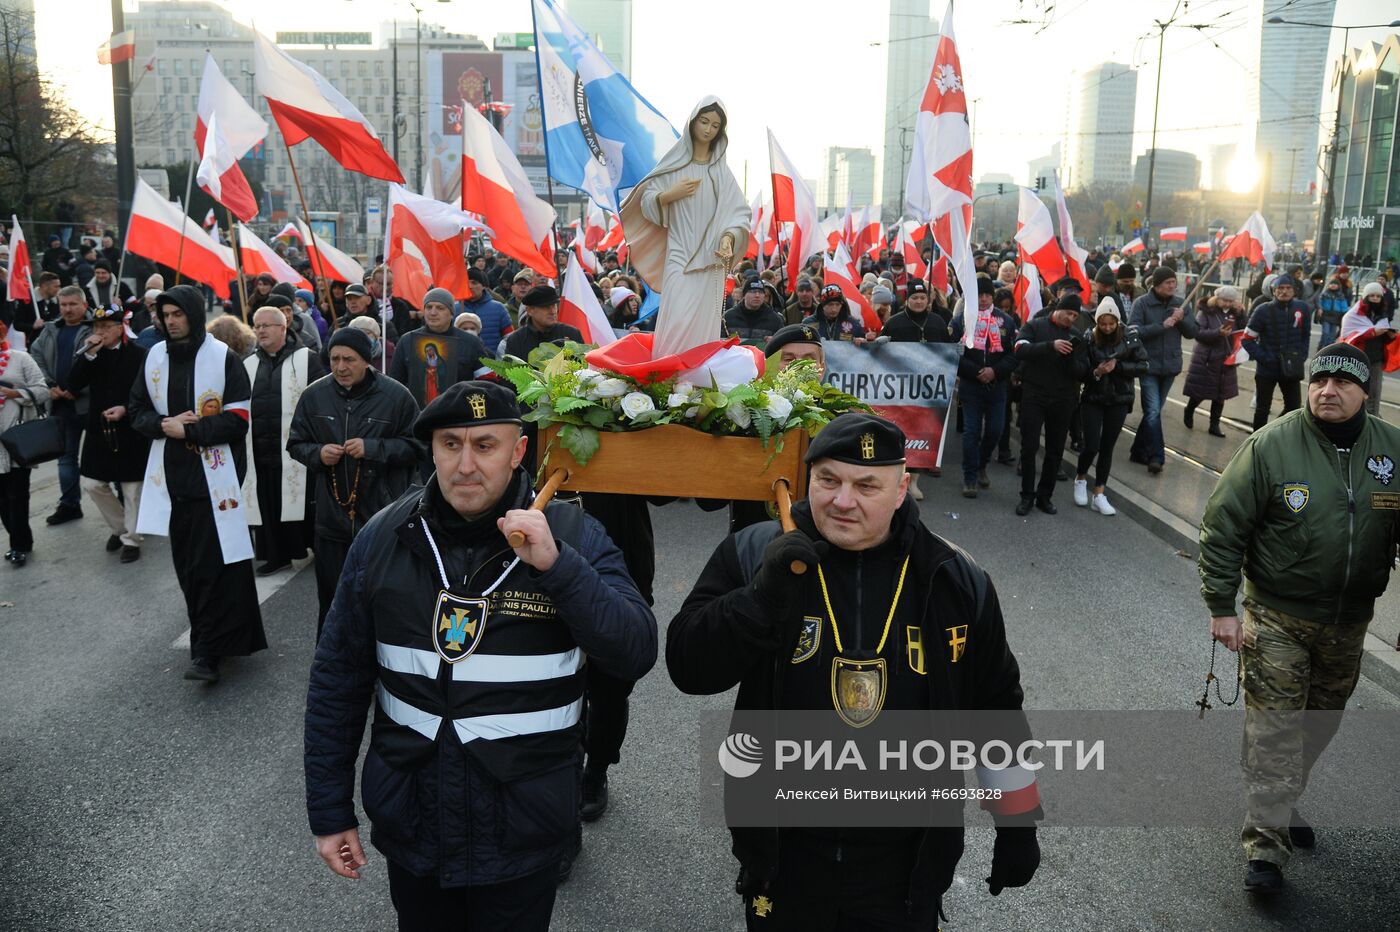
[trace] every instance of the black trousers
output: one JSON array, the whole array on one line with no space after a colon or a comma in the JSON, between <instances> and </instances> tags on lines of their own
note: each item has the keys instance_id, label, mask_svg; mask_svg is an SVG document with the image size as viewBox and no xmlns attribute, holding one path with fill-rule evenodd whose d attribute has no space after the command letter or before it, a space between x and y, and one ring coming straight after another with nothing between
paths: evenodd
<instances>
[{"instance_id":1,"label":"black trousers","mask_svg":"<svg viewBox=\"0 0 1400 932\"><path fill-rule=\"evenodd\" d=\"M1036 496L1047 499L1053 495L1074 405L1074 399L1050 400L1023 396L1020 407L1021 463L1022 497ZM1045 457L1038 485L1035 476L1035 459L1040 447L1042 427L1045 434Z\"/></svg>"},{"instance_id":2,"label":"black trousers","mask_svg":"<svg viewBox=\"0 0 1400 932\"><path fill-rule=\"evenodd\" d=\"M402 932L496 932L503 929L512 932L547 932L555 899L558 874L556 866L517 879L497 884L443 889L433 877L418 877L389 860L388 867L391 899L398 914L398 929Z\"/></svg>"},{"instance_id":3,"label":"black trousers","mask_svg":"<svg viewBox=\"0 0 1400 932\"><path fill-rule=\"evenodd\" d=\"M1301 379L1280 379L1276 375L1265 373L1262 369L1256 368L1255 379L1256 401L1252 427L1257 430L1268 422L1275 386L1280 390L1284 404L1284 414L1301 407Z\"/></svg>"},{"instance_id":4,"label":"black trousers","mask_svg":"<svg viewBox=\"0 0 1400 932\"><path fill-rule=\"evenodd\" d=\"M227 656L245 656L267 647L260 611L251 559L225 565L210 501L173 499L169 525L171 549L175 572L186 602L191 631L191 658L215 658Z\"/></svg>"},{"instance_id":5,"label":"black trousers","mask_svg":"<svg viewBox=\"0 0 1400 932\"><path fill-rule=\"evenodd\" d=\"M304 559L312 537L313 518L288 521L275 520L281 511L281 467L280 459L274 461L262 460L255 456L253 465L257 473L257 490L258 504L264 524L253 528L255 555L257 559L277 565L293 560ZM307 515L314 514L314 507L308 503Z\"/></svg>"},{"instance_id":6,"label":"black trousers","mask_svg":"<svg viewBox=\"0 0 1400 932\"><path fill-rule=\"evenodd\" d=\"M1114 448L1132 405L1102 405L1083 403L1078 409L1082 418L1084 447L1078 459L1077 475L1087 475L1089 467L1097 461L1093 486L1106 486L1110 472Z\"/></svg>"},{"instance_id":7,"label":"black trousers","mask_svg":"<svg viewBox=\"0 0 1400 932\"><path fill-rule=\"evenodd\" d=\"M914 851L901 849L872 853L864 857L833 860L803 844L785 846L776 877L765 894L743 897L746 929L761 932L877 932L929 932L937 928L938 897L933 897L928 909L912 915L906 905L914 859Z\"/></svg>"},{"instance_id":8,"label":"black trousers","mask_svg":"<svg viewBox=\"0 0 1400 932\"><path fill-rule=\"evenodd\" d=\"M343 567L347 557L350 542L318 536L314 544L314 569L316 578L319 604L317 635L318 641L328 611L333 601Z\"/></svg>"},{"instance_id":9,"label":"black trousers","mask_svg":"<svg viewBox=\"0 0 1400 932\"><path fill-rule=\"evenodd\" d=\"M583 744L589 767L608 766L619 763L620 751L625 739L629 717L629 697L635 686L635 682L614 677L590 663L586 669L587 712Z\"/></svg>"},{"instance_id":10,"label":"black trousers","mask_svg":"<svg viewBox=\"0 0 1400 932\"><path fill-rule=\"evenodd\" d=\"M10 549L29 553L33 548L33 536L29 521L31 468L12 467L8 472L0 474L0 522L8 533Z\"/></svg>"}]
</instances>

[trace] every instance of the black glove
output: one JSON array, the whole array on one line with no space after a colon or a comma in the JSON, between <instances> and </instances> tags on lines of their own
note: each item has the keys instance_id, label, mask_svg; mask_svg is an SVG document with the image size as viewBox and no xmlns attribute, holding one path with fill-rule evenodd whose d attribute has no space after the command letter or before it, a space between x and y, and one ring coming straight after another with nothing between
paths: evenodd
<instances>
[{"instance_id":1,"label":"black glove","mask_svg":"<svg viewBox=\"0 0 1400 932\"><path fill-rule=\"evenodd\" d=\"M806 564L809 573L814 573L818 563L827 550L827 544L823 541L815 542L800 530L793 530L776 537L765 548L760 567L751 584L752 595L766 608L777 614L794 605L803 586L803 576L792 573L792 565L795 560Z\"/></svg>"},{"instance_id":2,"label":"black glove","mask_svg":"<svg viewBox=\"0 0 1400 932\"><path fill-rule=\"evenodd\" d=\"M996 896L1005 888L1025 886L1030 882L1040 863L1041 856L1035 826L997 827L992 863L991 876L986 879L991 895Z\"/></svg>"}]
</instances>

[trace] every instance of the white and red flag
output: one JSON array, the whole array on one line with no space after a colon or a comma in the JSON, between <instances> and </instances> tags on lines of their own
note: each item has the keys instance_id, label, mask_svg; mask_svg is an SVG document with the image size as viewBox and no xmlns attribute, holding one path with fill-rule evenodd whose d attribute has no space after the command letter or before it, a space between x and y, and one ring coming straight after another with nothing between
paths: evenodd
<instances>
[{"instance_id":1,"label":"white and red flag","mask_svg":"<svg viewBox=\"0 0 1400 932\"><path fill-rule=\"evenodd\" d=\"M396 290L413 305L418 306L429 287L445 288L456 298L463 299L470 295L467 272L463 257L466 245L466 230L481 230L484 226L456 207L412 192L402 185L389 184L389 222L387 261L395 277Z\"/></svg>"},{"instance_id":2,"label":"white and red flag","mask_svg":"<svg viewBox=\"0 0 1400 932\"><path fill-rule=\"evenodd\" d=\"M901 218L896 227L896 239L894 249L902 255L907 273L914 279L925 280L928 273L928 268L913 237L914 233L919 231L925 226L917 221L905 221Z\"/></svg>"},{"instance_id":3,"label":"white and red flag","mask_svg":"<svg viewBox=\"0 0 1400 932\"><path fill-rule=\"evenodd\" d=\"M951 293L951 283L949 275L947 255L941 255L929 266L929 282L931 287L939 289L945 296Z\"/></svg>"},{"instance_id":4,"label":"white and red flag","mask_svg":"<svg viewBox=\"0 0 1400 932\"><path fill-rule=\"evenodd\" d=\"M608 213L595 202L590 199L584 225L583 234L584 238L583 245L590 250L596 250L607 234L613 222Z\"/></svg>"},{"instance_id":5,"label":"white and red flag","mask_svg":"<svg viewBox=\"0 0 1400 932\"><path fill-rule=\"evenodd\" d=\"M1239 365L1250 360L1251 356L1249 350L1253 340L1247 337L1246 331L1240 330L1231 334L1231 354L1224 360L1224 364L1232 366Z\"/></svg>"},{"instance_id":6,"label":"white and red flag","mask_svg":"<svg viewBox=\"0 0 1400 932\"><path fill-rule=\"evenodd\" d=\"M547 277L554 278L558 273L553 256L552 229L556 214L554 208L536 195L519 162L499 134L475 108L464 103L462 123L462 208L480 215L493 232L493 245L498 252L502 252Z\"/></svg>"},{"instance_id":7,"label":"white and red flag","mask_svg":"<svg viewBox=\"0 0 1400 932\"><path fill-rule=\"evenodd\" d=\"M32 289L32 265L26 241L23 232L16 215L12 215L9 264L7 275L6 298L12 302L20 301L33 304Z\"/></svg>"},{"instance_id":8,"label":"white and red flag","mask_svg":"<svg viewBox=\"0 0 1400 932\"><path fill-rule=\"evenodd\" d=\"M1043 308L1041 279L1035 265L1030 263L1023 263L1013 291L1016 310L1022 323L1029 322L1035 314Z\"/></svg>"},{"instance_id":9,"label":"white and red flag","mask_svg":"<svg viewBox=\"0 0 1400 932\"><path fill-rule=\"evenodd\" d=\"M1192 244L1191 248L1193 252L1202 255L1209 255L1212 250L1212 243L1208 241Z\"/></svg>"},{"instance_id":10,"label":"white and red flag","mask_svg":"<svg viewBox=\"0 0 1400 932\"><path fill-rule=\"evenodd\" d=\"M563 279L560 297L559 321L580 331L584 341L602 347L613 343L617 337L589 282L587 273L580 264L578 255L576 251L569 256Z\"/></svg>"},{"instance_id":11,"label":"white and red flag","mask_svg":"<svg viewBox=\"0 0 1400 932\"><path fill-rule=\"evenodd\" d=\"M241 223L237 226L239 257L245 276L252 277L265 273L271 275L279 282L291 282L298 288L312 290L312 285L248 227Z\"/></svg>"},{"instance_id":12,"label":"white and red flag","mask_svg":"<svg viewBox=\"0 0 1400 932\"><path fill-rule=\"evenodd\" d=\"M113 35L99 47L97 52L98 64L103 65L110 65L133 59L135 54L135 37L134 30L129 29Z\"/></svg>"},{"instance_id":13,"label":"white and red flag","mask_svg":"<svg viewBox=\"0 0 1400 932\"><path fill-rule=\"evenodd\" d=\"M313 275L323 276L329 281L343 281L349 283L359 283L364 280L365 271L359 263L347 254L335 248L307 227L302 221L296 221L298 232L311 263Z\"/></svg>"},{"instance_id":14,"label":"white and red flag","mask_svg":"<svg viewBox=\"0 0 1400 932\"><path fill-rule=\"evenodd\" d=\"M973 155L966 94L953 26L953 3L949 0L933 65L916 120L916 135L906 187L906 211L925 222L947 219L946 225L935 224L935 241L947 257L969 306L975 306L977 287L970 237L971 220ZM971 347L977 328L972 320L965 328L965 343Z\"/></svg>"},{"instance_id":15,"label":"white and red flag","mask_svg":"<svg viewBox=\"0 0 1400 932\"><path fill-rule=\"evenodd\" d=\"M338 162L347 169L387 181L403 183L403 175L385 148L376 130L350 101L317 72L283 52L278 46L255 31L253 51L256 89L265 99L289 147L312 137Z\"/></svg>"},{"instance_id":16,"label":"white and red flag","mask_svg":"<svg viewBox=\"0 0 1400 932\"><path fill-rule=\"evenodd\" d=\"M883 232L881 228L879 206L866 205L858 213L853 215L852 234L853 238L852 255L858 258L863 252L873 259L877 258L883 243Z\"/></svg>"},{"instance_id":17,"label":"white and red flag","mask_svg":"<svg viewBox=\"0 0 1400 932\"><path fill-rule=\"evenodd\" d=\"M211 207L207 212L201 227L207 231L212 231L216 225L217 221L214 209Z\"/></svg>"},{"instance_id":18,"label":"white and red flag","mask_svg":"<svg viewBox=\"0 0 1400 932\"><path fill-rule=\"evenodd\" d=\"M211 52L206 57L201 80L194 134L196 148L201 156L199 185L243 222L251 221L258 213L257 202L237 161L266 138L269 129L266 122L221 72ZM218 120L214 145L210 145L210 130Z\"/></svg>"},{"instance_id":19,"label":"white and red flag","mask_svg":"<svg viewBox=\"0 0 1400 932\"><path fill-rule=\"evenodd\" d=\"M838 285L853 315L858 315L866 332L867 337L872 338L878 334L882 324L869 301L859 290L853 263L844 243L839 243L833 256L823 256L825 285Z\"/></svg>"},{"instance_id":20,"label":"white and red flag","mask_svg":"<svg viewBox=\"0 0 1400 932\"><path fill-rule=\"evenodd\" d=\"M572 244L572 250L583 270L591 277L596 278L601 269L597 254L585 246L583 237L575 237Z\"/></svg>"},{"instance_id":21,"label":"white and red flag","mask_svg":"<svg viewBox=\"0 0 1400 932\"><path fill-rule=\"evenodd\" d=\"M143 180L137 177L126 241L127 249L134 254L177 270L182 275L209 286L216 295L226 300L230 298L230 281L236 277L236 271L229 263L223 248L198 226L177 204L163 199Z\"/></svg>"},{"instance_id":22,"label":"white and red flag","mask_svg":"<svg viewBox=\"0 0 1400 932\"><path fill-rule=\"evenodd\" d=\"M1185 242L1187 237L1188 227L1183 226L1181 227L1172 227L1164 228L1159 235L1159 239L1163 241L1178 241Z\"/></svg>"},{"instance_id":23,"label":"white and red flag","mask_svg":"<svg viewBox=\"0 0 1400 932\"><path fill-rule=\"evenodd\" d=\"M820 232L825 244L822 249L829 252L835 249L838 243L842 241L846 225L844 215L831 214L819 222Z\"/></svg>"},{"instance_id":24,"label":"white and red flag","mask_svg":"<svg viewBox=\"0 0 1400 932\"><path fill-rule=\"evenodd\" d=\"M1120 251L1121 254L1126 256L1145 251L1145 245L1143 241L1139 236L1124 244Z\"/></svg>"},{"instance_id":25,"label":"white and red flag","mask_svg":"<svg viewBox=\"0 0 1400 932\"><path fill-rule=\"evenodd\" d=\"M760 244L762 239L764 222L764 214L763 193L760 189L755 195L750 205L751 219L749 235L744 258L749 259L757 259L760 254Z\"/></svg>"},{"instance_id":26,"label":"white and red flag","mask_svg":"<svg viewBox=\"0 0 1400 932\"><path fill-rule=\"evenodd\" d=\"M290 239L295 238L301 240L301 232L294 222L289 222L271 238L276 239Z\"/></svg>"},{"instance_id":27,"label":"white and red flag","mask_svg":"<svg viewBox=\"0 0 1400 932\"><path fill-rule=\"evenodd\" d=\"M1026 187L1020 187L1017 230L1014 238L1021 253L1023 265L1029 263L1034 265L1044 281L1054 282L1066 276L1066 265L1056 238L1050 214L1036 192Z\"/></svg>"},{"instance_id":28,"label":"white and red flag","mask_svg":"<svg viewBox=\"0 0 1400 932\"><path fill-rule=\"evenodd\" d=\"M1073 225L1062 188L1059 183L1057 173L1052 172L1051 179L1055 192L1057 211L1060 227L1059 239L1066 266L1066 272L1079 283L1082 295L1086 297L1093 294L1085 268L1088 252L1075 241L1073 231Z\"/></svg>"},{"instance_id":29,"label":"white and red flag","mask_svg":"<svg viewBox=\"0 0 1400 932\"><path fill-rule=\"evenodd\" d=\"M1276 244L1261 214L1256 210L1250 216L1241 230L1230 239L1219 257L1221 264L1230 259L1245 258L1251 265L1263 262L1267 270L1272 268Z\"/></svg>"},{"instance_id":30,"label":"white and red flag","mask_svg":"<svg viewBox=\"0 0 1400 932\"><path fill-rule=\"evenodd\" d=\"M789 292L794 291L798 275L809 257L824 250L814 197L779 144L770 129L768 133L771 181L773 196L773 218L776 223L793 223L788 241L788 251L786 262Z\"/></svg>"}]
</instances>

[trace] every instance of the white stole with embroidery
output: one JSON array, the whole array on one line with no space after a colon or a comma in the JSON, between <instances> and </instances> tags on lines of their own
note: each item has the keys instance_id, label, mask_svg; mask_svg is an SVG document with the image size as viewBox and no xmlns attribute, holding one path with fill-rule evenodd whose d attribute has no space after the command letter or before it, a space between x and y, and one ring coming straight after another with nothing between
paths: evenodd
<instances>
[{"instance_id":1,"label":"white stole with embroidery","mask_svg":"<svg viewBox=\"0 0 1400 932\"><path fill-rule=\"evenodd\" d=\"M280 468L281 492L280 513L269 517L270 523L298 521L306 517L306 467L291 457L286 448L293 416L298 399L307 386L309 350L300 346L280 368ZM263 521L257 496L257 483L252 444L251 423L246 441L249 466L242 489L242 497L247 509L247 521L250 526L261 526ZM256 380L259 359L256 353L243 361L251 384Z\"/></svg>"},{"instance_id":2,"label":"white stole with embroidery","mask_svg":"<svg viewBox=\"0 0 1400 932\"><path fill-rule=\"evenodd\" d=\"M198 450L225 565L251 559L253 551L234 461L228 443ZM206 335L195 357L194 376L194 408L197 415L220 413L225 410L241 411L246 418L250 405L247 401L223 405L227 346L214 337ZM168 536L171 511L171 501L164 466L164 448L167 438L161 437L153 442L149 453L137 524L137 533ZM146 357L143 376L154 410L164 417L170 416L168 398L170 370L167 344L162 340L152 347Z\"/></svg>"}]
</instances>

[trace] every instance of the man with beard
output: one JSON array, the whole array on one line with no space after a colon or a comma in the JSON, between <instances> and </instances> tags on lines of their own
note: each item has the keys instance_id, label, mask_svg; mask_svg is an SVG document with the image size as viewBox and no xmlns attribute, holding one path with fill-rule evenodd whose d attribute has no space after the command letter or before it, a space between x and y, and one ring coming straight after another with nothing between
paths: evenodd
<instances>
[{"instance_id":1,"label":"man with beard","mask_svg":"<svg viewBox=\"0 0 1400 932\"><path fill-rule=\"evenodd\" d=\"M253 554L240 489L246 469L245 438L248 429L250 382L236 354L205 332L205 298L194 286L178 285L160 294L155 307L167 337L148 351L142 374L132 386L128 409L135 431L155 441L149 454L136 531L170 537L175 571L185 597L190 626L191 664L184 678L217 683L221 658L247 655L266 648L252 566Z\"/></svg>"},{"instance_id":2,"label":"man with beard","mask_svg":"<svg viewBox=\"0 0 1400 932\"><path fill-rule=\"evenodd\" d=\"M94 276L85 286L89 305L94 308L102 308L115 304L125 309L135 298L129 286L115 279L111 266L107 259L99 259L94 264Z\"/></svg>"},{"instance_id":3,"label":"man with beard","mask_svg":"<svg viewBox=\"0 0 1400 932\"><path fill-rule=\"evenodd\" d=\"M249 525L255 528L255 553L263 562L256 572L260 576L269 575L304 557L312 535L306 513L308 485L305 467L291 459L286 450L292 416L298 400L309 385L327 374L317 355L289 338L284 310L269 304L254 312L253 323L258 349L243 361L251 383L251 423L247 445L253 463L243 487Z\"/></svg>"}]
</instances>

